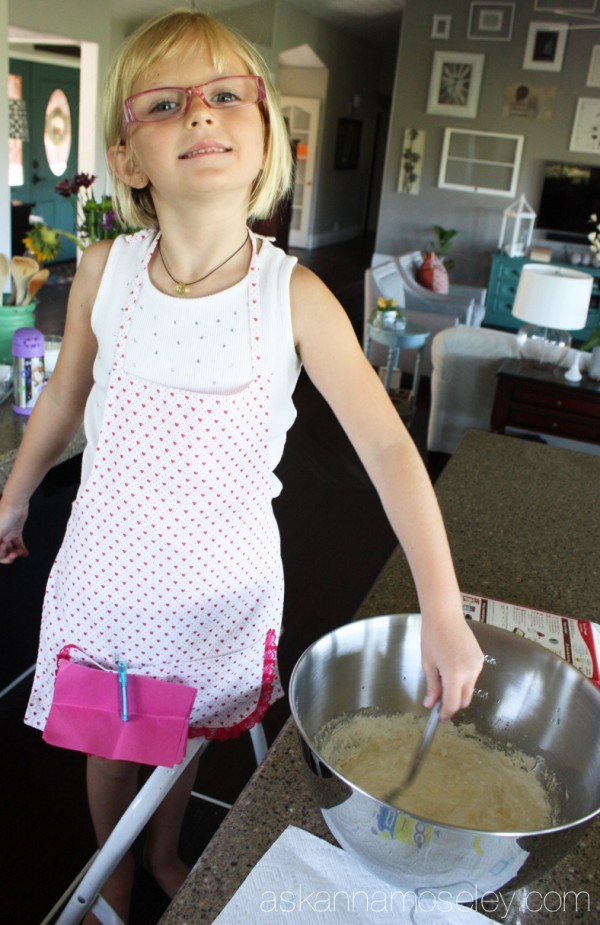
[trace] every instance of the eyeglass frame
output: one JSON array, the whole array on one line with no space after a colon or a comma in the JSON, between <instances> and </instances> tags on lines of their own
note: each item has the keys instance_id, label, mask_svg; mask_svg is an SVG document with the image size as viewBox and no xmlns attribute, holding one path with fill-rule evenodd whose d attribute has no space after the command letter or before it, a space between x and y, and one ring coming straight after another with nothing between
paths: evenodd
<instances>
[{"instance_id":1,"label":"eyeglass frame","mask_svg":"<svg viewBox=\"0 0 600 925\"><path fill-rule=\"evenodd\" d=\"M242 108L265 101L267 96L264 80L260 75L247 74L243 75L225 75L221 77L214 78L199 85L187 87L177 87L173 86L152 88L148 90L141 91L126 98L123 104L122 130L124 138L128 126L134 123L149 124L171 121L178 118L183 118L189 111L193 97L199 98L210 109L221 111L232 109ZM169 90L175 90L184 92L186 96L186 103L183 109L172 114L158 119L143 120L136 118L131 107L131 101L144 95ZM213 83L229 79L249 79L256 82L258 94L258 98L250 103L231 103L221 106L211 104L204 95L203 88Z\"/></svg>"}]
</instances>

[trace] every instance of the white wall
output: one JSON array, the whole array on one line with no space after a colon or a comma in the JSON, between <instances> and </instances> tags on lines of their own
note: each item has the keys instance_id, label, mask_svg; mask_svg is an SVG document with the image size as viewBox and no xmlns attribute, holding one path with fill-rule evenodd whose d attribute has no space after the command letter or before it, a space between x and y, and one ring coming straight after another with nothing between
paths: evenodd
<instances>
[{"instance_id":1,"label":"white wall","mask_svg":"<svg viewBox=\"0 0 600 925\"><path fill-rule=\"evenodd\" d=\"M579 97L600 97L600 88L586 87L586 80L592 47L600 42L600 29L569 32L562 70L558 73L522 69L523 57L530 20L564 22L563 18L550 14L533 13L533 2L517 2L512 42L474 41L466 38L470 0L453 0L452 4L440 5L439 0L406 0L396 78L376 247L380 252L395 253L426 247L431 238L431 226L435 224L460 229L451 251L456 261L454 281L485 285L488 277L491 253L497 246L503 211L512 200L502 197L438 189L437 183L444 128L448 126L525 135L524 152L516 198L521 191L536 211L538 207L545 161L554 159L583 164L600 163L597 155L572 153L568 150L576 102ZM461 119L426 114L426 107L433 53L438 49L482 54L486 57L477 118ZM505 84L516 83L557 86L554 116L549 123L501 115ZM409 126L427 131L420 195L399 194L397 188L403 132ZM432 14L441 12L452 14L450 40L431 40Z\"/></svg>"},{"instance_id":2,"label":"white wall","mask_svg":"<svg viewBox=\"0 0 600 925\"><path fill-rule=\"evenodd\" d=\"M95 173L99 178L99 188L103 188L105 181L105 158L101 127L99 123L100 101L103 80L108 67L112 50L113 26L110 13L110 3L86 3L83 16L81 0L49 0L43 3L38 0L0 0L0 43L11 27L29 30L36 34L65 37L80 42L82 47L81 67L82 81L82 93L80 109L80 125L79 166L82 170ZM2 216L10 201L10 190L0 182L0 212ZM7 115L3 116L5 101L0 99L0 137L7 137ZM0 176L7 177L8 166L3 166L5 153L3 148L0 154ZM2 71L7 67L8 51L2 57ZM3 220L0 226L0 235L5 228Z\"/></svg>"},{"instance_id":3,"label":"white wall","mask_svg":"<svg viewBox=\"0 0 600 925\"><path fill-rule=\"evenodd\" d=\"M377 112L381 105L381 77L389 63L389 56L353 35L317 18L309 16L292 2L278 1L274 41L277 53L307 43L327 67L329 75L326 98L322 107L319 161L316 182L316 209L311 235L313 245L317 246L361 234L367 219L367 198L374 143ZM333 169L338 118L358 119L361 123L360 159L358 169L346 170ZM350 110L352 98L360 96L360 108Z\"/></svg>"}]
</instances>

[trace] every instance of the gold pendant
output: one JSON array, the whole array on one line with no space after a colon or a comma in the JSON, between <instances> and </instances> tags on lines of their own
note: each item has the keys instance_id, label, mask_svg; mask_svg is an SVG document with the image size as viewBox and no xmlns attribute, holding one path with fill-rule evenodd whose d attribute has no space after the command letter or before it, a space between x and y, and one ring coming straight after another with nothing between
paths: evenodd
<instances>
[{"instance_id":1,"label":"gold pendant","mask_svg":"<svg viewBox=\"0 0 600 925\"><path fill-rule=\"evenodd\" d=\"M185 283L177 283L175 286L175 292L178 296L182 296L190 291Z\"/></svg>"}]
</instances>

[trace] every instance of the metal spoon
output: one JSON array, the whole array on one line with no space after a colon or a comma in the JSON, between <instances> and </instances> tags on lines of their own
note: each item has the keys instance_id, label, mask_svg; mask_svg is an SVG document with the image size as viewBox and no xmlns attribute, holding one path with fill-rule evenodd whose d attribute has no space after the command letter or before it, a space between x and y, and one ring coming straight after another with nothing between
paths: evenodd
<instances>
[{"instance_id":1,"label":"metal spoon","mask_svg":"<svg viewBox=\"0 0 600 925\"><path fill-rule=\"evenodd\" d=\"M438 727L441 707L441 700L438 700L431 709L418 745L408 770L404 779L401 784L391 790L384 798L384 802L390 803L405 791L414 780L419 772L422 764L429 750L435 733Z\"/></svg>"}]
</instances>

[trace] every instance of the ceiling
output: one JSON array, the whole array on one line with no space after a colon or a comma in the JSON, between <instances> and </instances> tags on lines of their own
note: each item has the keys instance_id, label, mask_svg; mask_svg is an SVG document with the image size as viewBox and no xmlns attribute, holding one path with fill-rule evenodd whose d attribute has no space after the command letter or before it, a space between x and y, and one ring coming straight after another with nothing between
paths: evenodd
<instances>
[{"instance_id":1,"label":"ceiling","mask_svg":"<svg viewBox=\"0 0 600 925\"><path fill-rule=\"evenodd\" d=\"M378 46L396 50L404 0L291 0L294 4L316 17L330 22L337 26L355 34ZM112 12L116 18L134 21L140 21L165 10L168 6L182 6L181 0L175 0L171 3L160 0L112 0ZM256 3L256 0L191 0L190 6L214 14L233 8Z\"/></svg>"}]
</instances>

